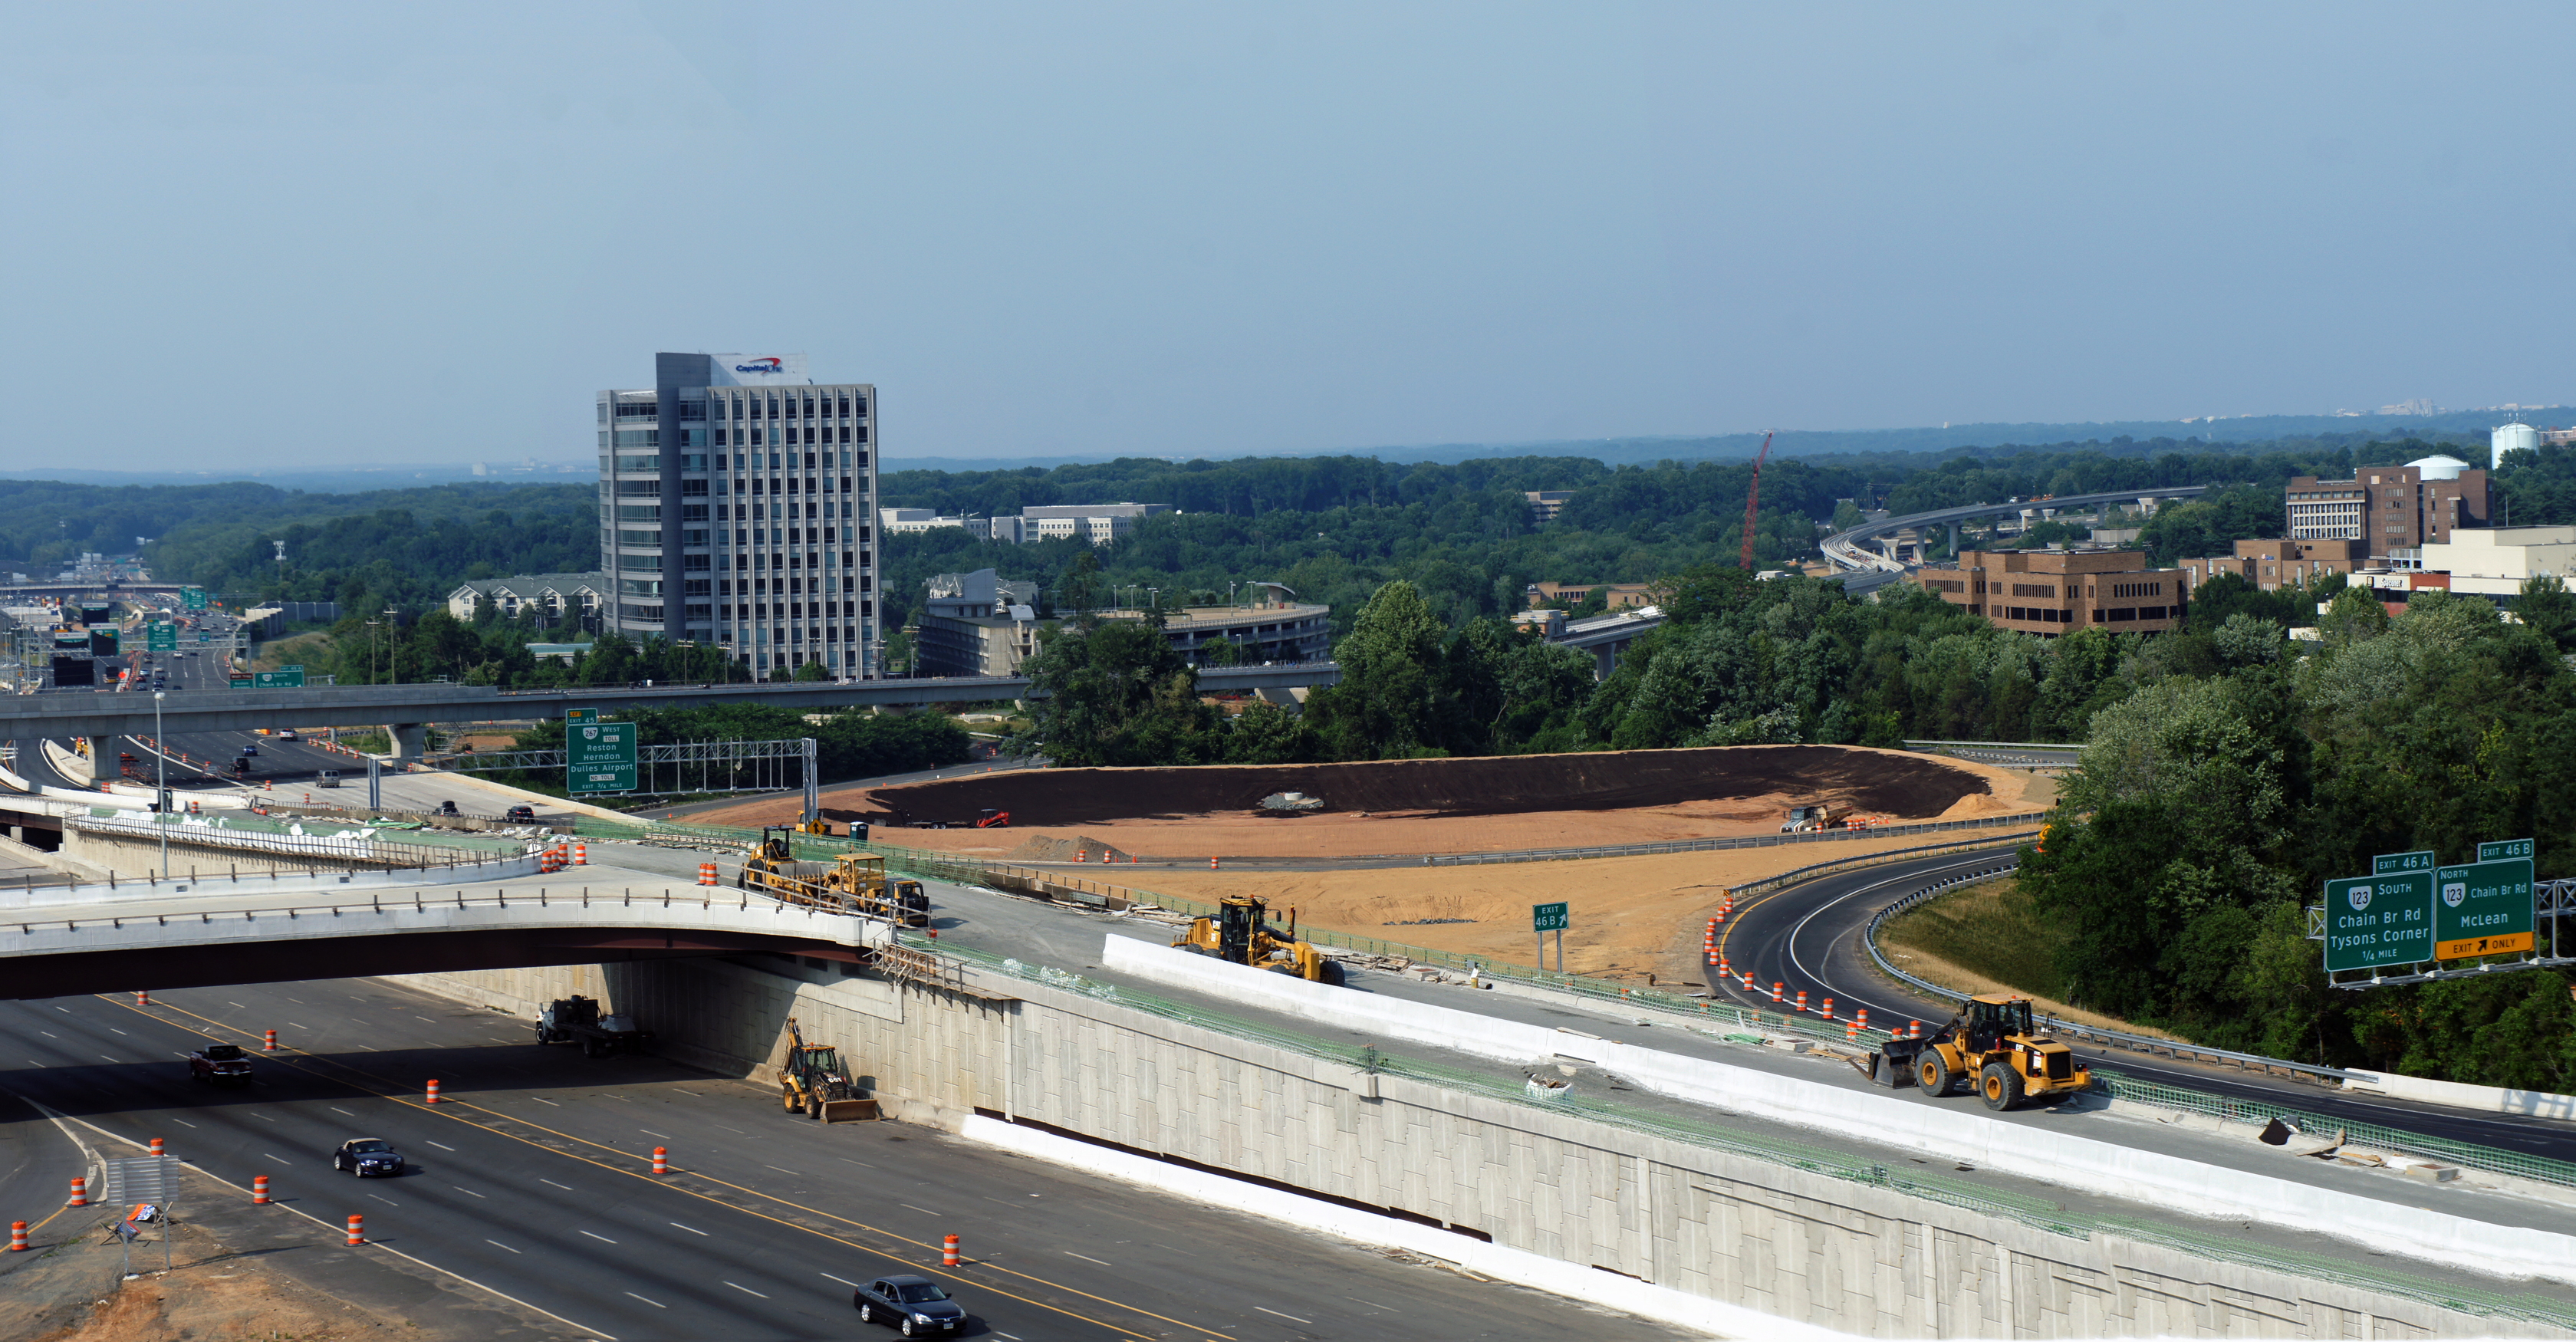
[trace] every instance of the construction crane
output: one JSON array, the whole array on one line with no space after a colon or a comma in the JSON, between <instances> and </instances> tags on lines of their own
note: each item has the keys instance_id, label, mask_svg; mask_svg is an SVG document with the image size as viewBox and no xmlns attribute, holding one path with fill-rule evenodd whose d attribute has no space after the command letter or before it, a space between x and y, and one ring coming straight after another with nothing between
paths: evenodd
<instances>
[{"instance_id":1,"label":"construction crane","mask_svg":"<svg viewBox=\"0 0 2576 1342\"><path fill-rule=\"evenodd\" d=\"M1740 562L1742 569L1753 570L1755 563L1755 545L1760 473L1774 433L1766 431L1765 437L1753 464L1751 485L1748 496L1748 504L1743 529L1744 536Z\"/></svg>"}]
</instances>

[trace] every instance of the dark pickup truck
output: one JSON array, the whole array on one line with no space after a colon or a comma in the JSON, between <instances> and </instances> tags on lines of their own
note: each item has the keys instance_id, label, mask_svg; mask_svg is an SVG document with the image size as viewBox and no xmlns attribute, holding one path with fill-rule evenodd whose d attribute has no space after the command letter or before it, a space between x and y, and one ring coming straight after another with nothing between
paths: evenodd
<instances>
[{"instance_id":1,"label":"dark pickup truck","mask_svg":"<svg viewBox=\"0 0 2576 1342\"><path fill-rule=\"evenodd\" d=\"M247 1085L252 1081L252 1059L237 1045L217 1043L208 1045L188 1055L188 1063L192 1080L216 1084Z\"/></svg>"},{"instance_id":2,"label":"dark pickup truck","mask_svg":"<svg viewBox=\"0 0 2576 1342\"><path fill-rule=\"evenodd\" d=\"M604 1057L619 1053L640 1053L650 1051L655 1036L641 1028L633 1016L622 1013L601 1014L597 1000L579 996L551 1001L537 1016L534 1035L538 1044L579 1042L586 1057Z\"/></svg>"}]
</instances>

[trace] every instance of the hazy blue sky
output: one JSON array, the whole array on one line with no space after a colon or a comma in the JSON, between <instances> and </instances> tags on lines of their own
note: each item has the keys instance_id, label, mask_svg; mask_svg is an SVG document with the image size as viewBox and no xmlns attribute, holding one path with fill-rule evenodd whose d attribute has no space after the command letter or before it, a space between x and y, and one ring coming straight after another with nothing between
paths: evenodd
<instances>
[{"instance_id":1,"label":"hazy blue sky","mask_svg":"<svg viewBox=\"0 0 2576 1342\"><path fill-rule=\"evenodd\" d=\"M2544 63L2576 33L2567 5L1505 6L577 4L25 6L0 54L0 168L10 186L0 342L20 378L0 465L159 469L252 459L276 465L587 456L594 388L648 383L655 349L808 351L818 376L879 383L892 456L1313 451L1407 443L2365 409L2419 395L2451 407L2570 399L2565 311L2576 250L2565 101Z\"/></svg>"}]
</instances>

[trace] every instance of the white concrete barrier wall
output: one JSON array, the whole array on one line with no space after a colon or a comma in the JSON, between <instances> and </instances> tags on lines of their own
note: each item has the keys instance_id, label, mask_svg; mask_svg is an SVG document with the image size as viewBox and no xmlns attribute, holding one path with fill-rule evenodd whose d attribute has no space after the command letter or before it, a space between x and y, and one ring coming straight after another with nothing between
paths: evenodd
<instances>
[{"instance_id":1,"label":"white concrete barrier wall","mask_svg":"<svg viewBox=\"0 0 2576 1342\"><path fill-rule=\"evenodd\" d=\"M2347 1090L2406 1100L2474 1110L2567 1120L2576 1119L2576 1096L2546 1092L2432 1080L2396 1074L2355 1073L2344 1083Z\"/></svg>"},{"instance_id":2,"label":"white concrete barrier wall","mask_svg":"<svg viewBox=\"0 0 2576 1342\"><path fill-rule=\"evenodd\" d=\"M2258 1218L2456 1267L2576 1283L2576 1237L2519 1227L2506 1227L2032 1127L1999 1123L1968 1107L1939 1107L1483 1016L1472 1012L1330 987L1130 938L1108 935L1100 964L1106 969L1255 1004L1308 1021L1522 1065L1556 1055L1598 1065L1666 1095L1861 1140L1909 1147L1954 1160L2208 1218Z\"/></svg>"},{"instance_id":3,"label":"white concrete barrier wall","mask_svg":"<svg viewBox=\"0 0 2576 1342\"><path fill-rule=\"evenodd\" d=\"M1374 1247L1400 1249L1457 1265L1467 1271L1721 1337L1780 1339L1784 1342L1827 1342L1859 1336L1799 1322L1504 1245L1483 1242L1439 1228L1351 1208L981 1116L966 1117L961 1134L969 1140L1221 1208L1241 1212Z\"/></svg>"}]
</instances>

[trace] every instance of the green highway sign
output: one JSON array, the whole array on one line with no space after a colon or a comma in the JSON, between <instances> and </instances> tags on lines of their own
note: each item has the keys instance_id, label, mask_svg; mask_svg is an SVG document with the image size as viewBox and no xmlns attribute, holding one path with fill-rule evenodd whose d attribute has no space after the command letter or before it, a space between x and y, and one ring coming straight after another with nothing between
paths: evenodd
<instances>
[{"instance_id":1,"label":"green highway sign","mask_svg":"<svg viewBox=\"0 0 2576 1342\"><path fill-rule=\"evenodd\" d=\"M631 792L637 788L637 735L634 723L607 723L568 721L566 733L567 751L567 788L573 794ZM595 719L596 710L571 710L576 713L590 712Z\"/></svg>"},{"instance_id":2,"label":"green highway sign","mask_svg":"<svg viewBox=\"0 0 2576 1342\"><path fill-rule=\"evenodd\" d=\"M1564 931L1570 926L1569 905L1564 902L1533 905L1533 927L1535 932Z\"/></svg>"},{"instance_id":3,"label":"green highway sign","mask_svg":"<svg viewBox=\"0 0 2576 1342\"><path fill-rule=\"evenodd\" d=\"M2396 872L2368 877L2332 879L2325 882L2325 970L2332 972L2415 964L2433 959L2433 871Z\"/></svg>"},{"instance_id":4,"label":"green highway sign","mask_svg":"<svg viewBox=\"0 0 2576 1342\"><path fill-rule=\"evenodd\" d=\"M2395 873L2429 872L2438 865L2436 853L2425 851L2374 856L2373 861L2373 875L2387 875Z\"/></svg>"},{"instance_id":5,"label":"green highway sign","mask_svg":"<svg viewBox=\"0 0 2576 1342\"><path fill-rule=\"evenodd\" d=\"M166 621L153 623L147 626L147 649L153 652L178 651L177 625Z\"/></svg>"},{"instance_id":6,"label":"green highway sign","mask_svg":"<svg viewBox=\"0 0 2576 1342\"><path fill-rule=\"evenodd\" d=\"M251 688L299 688L305 685L305 671L302 665L283 666L277 670L254 672L251 679Z\"/></svg>"},{"instance_id":7,"label":"green highway sign","mask_svg":"<svg viewBox=\"0 0 2576 1342\"><path fill-rule=\"evenodd\" d=\"M192 610L202 610L208 607L208 595L201 587L187 587L182 589L181 594L184 608Z\"/></svg>"},{"instance_id":8,"label":"green highway sign","mask_svg":"<svg viewBox=\"0 0 2576 1342\"><path fill-rule=\"evenodd\" d=\"M254 684L253 678L245 675L236 674L229 676L229 688L239 689L244 688L252 688Z\"/></svg>"},{"instance_id":9,"label":"green highway sign","mask_svg":"<svg viewBox=\"0 0 2576 1342\"><path fill-rule=\"evenodd\" d=\"M2535 943L2534 862L2529 856L2490 859L2467 865L2438 868L2435 875L2434 933L2436 959L2447 960L2533 950ZM2482 854L2489 848L2508 848L2511 844L2480 845ZM2529 851L2529 841L2518 841Z\"/></svg>"},{"instance_id":10,"label":"green highway sign","mask_svg":"<svg viewBox=\"0 0 2576 1342\"><path fill-rule=\"evenodd\" d=\"M566 711L567 725L594 724L599 721L599 710L592 708L573 708Z\"/></svg>"},{"instance_id":11,"label":"green highway sign","mask_svg":"<svg viewBox=\"0 0 2576 1342\"><path fill-rule=\"evenodd\" d=\"M2476 860L2481 863L2508 858L2533 859L2536 855L2535 842L2529 839L2506 841L2482 842L2478 845Z\"/></svg>"}]
</instances>

